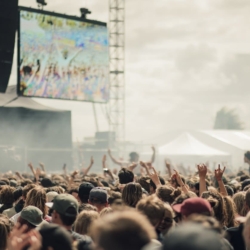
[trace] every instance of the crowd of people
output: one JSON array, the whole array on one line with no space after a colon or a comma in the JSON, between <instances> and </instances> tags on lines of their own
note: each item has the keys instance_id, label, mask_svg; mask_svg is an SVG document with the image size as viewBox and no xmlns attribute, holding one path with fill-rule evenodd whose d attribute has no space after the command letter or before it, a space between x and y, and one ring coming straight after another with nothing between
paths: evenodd
<instances>
[{"instance_id":1,"label":"crowd of people","mask_svg":"<svg viewBox=\"0 0 250 250\"><path fill-rule=\"evenodd\" d=\"M227 167L218 165L215 169L211 169L206 163L190 169L178 168L166 160L166 173L159 174L154 167L154 153L150 162L139 161L138 153L130 153L131 160L127 162L123 162L114 158L109 149L108 153L114 163L119 165L120 169L111 170L107 165L107 156L103 155L102 165L103 173L93 173L91 169L95 161L92 157L88 168L69 173L65 164L61 173L53 174L42 164L37 168L29 163L30 173L0 173L0 250L65 250L184 250L204 250L208 249L217 250L243 250L250 249L250 176L248 172L240 171L225 171ZM246 152L245 161L250 163L250 152Z\"/></svg>"}]
</instances>

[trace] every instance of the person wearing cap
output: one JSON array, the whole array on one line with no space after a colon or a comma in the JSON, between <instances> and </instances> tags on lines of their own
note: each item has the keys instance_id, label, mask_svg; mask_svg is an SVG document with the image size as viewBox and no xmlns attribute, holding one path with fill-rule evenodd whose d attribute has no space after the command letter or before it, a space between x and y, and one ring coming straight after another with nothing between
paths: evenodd
<instances>
[{"instance_id":1,"label":"person wearing cap","mask_svg":"<svg viewBox=\"0 0 250 250\"><path fill-rule=\"evenodd\" d=\"M88 203L90 191L94 188L94 185L88 182L85 182L81 184L78 191L78 196L80 200L80 203Z\"/></svg>"},{"instance_id":2,"label":"person wearing cap","mask_svg":"<svg viewBox=\"0 0 250 250\"><path fill-rule=\"evenodd\" d=\"M90 192L89 197L89 203L97 208L97 209L99 213L106 207L108 207L108 195L106 190L102 188L98 187L94 187Z\"/></svg>"},{"instance_id":3,"label":"person wearing cap","mask_svg":"<svg viewBox=\"0 0 250 250\"><path fill-rule=\"evenodd\" d=\"M52 218L52 223L59 225L67 230L72 235L73 239L79 242L85 242L86 244L90 244L91 240L88 236L84 236L72 231L72 227L77 217L78 213L78 202L72 195L68 194L60 194L56 196L55 195L53 202L54 203L46 203L47 206L51 208L52 212L51 214Z\"/></svg>"},{"instance_id":4,"label":"person wearing cap","mask_svg":"<svg viewBox=\"0 0 250 250\"><path fill-rule=\"evenodd\" d=\"M44 220L43 219L43 215L42 211L38 208L30 205L30 206L25 207L22 211L19 218L18 217L18 222L22 225L27 225L28 229L27 230L29 231L38 227L40 227L44 224L48 224L48 222Z\"/></svg>"},{"instance_id":5,"label":"person wearing cap","mask_svg":"<svg viewBox=\"0 0 250 250\"><path fill-rule=\"evenodd\" d=\"M194 197L192 198L186 199L183 203L174 205L173 208L173 209L176 213L181 214L183 220L184 220L189 216L192 214L200 214L208 216L212 216L213 215L212 208L209 202L206 200L202 198L198 197Z\"/></svg>"}]
</instances>

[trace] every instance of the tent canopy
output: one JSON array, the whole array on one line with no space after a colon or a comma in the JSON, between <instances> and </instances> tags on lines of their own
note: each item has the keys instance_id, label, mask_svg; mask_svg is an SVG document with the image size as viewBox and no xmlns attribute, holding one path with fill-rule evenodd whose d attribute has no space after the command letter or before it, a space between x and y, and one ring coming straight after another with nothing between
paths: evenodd
<instances>
[{"instance_id":1,"label":"tent canopy","mask_svg":"<svg viewBox=\"0 0 250 250\"><path fill-rule=\"evenodd\" d=\"M163 146L162 145L159 149L159 153L160 155L179 156L228 156L229 154L225 152L215 149L205 144L198 140L188 133L183 133L180 135L172 141Z\"/></svg>"},{"instance_id":2,"label":"tent canopy","mask_svg":"<svg viewBox=\"0 0 250 250\"><path fill-rule=\"evenodd\" d=\"M237 131L219 130L210 130L206 131L200 131L216 139L233 146L243 150L250 150L250 135L246 133L243 131Z\"/></svg>"}]
</instances>

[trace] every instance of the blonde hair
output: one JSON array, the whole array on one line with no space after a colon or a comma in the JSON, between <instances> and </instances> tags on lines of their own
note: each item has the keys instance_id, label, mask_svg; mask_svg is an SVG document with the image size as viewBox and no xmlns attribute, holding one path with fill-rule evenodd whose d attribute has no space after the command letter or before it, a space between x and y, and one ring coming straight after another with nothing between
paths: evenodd
<instances>
[{"instance_id":1,"label":"blonde hair","mask_svg":"<svg viewBox=\"0 0 250 250\"><path fill-rule=\"evenodd\" d=\"M236 206L236 210L239 215L244 217L245 216L247 215L247 209L245 205L245 192L239 192L235 194L234 193L233 200Z\"/></svg>"},{"instance_id":2,"label":"blonde hair","mask_svg":"<svg viewBox=\"0 0 250 250\"><path fill-rule=\"evenodd\" d=\"M28 192L24 207L26 207L30 205L36 206L38 208L43 212L43 218L47 215L48 211L48 209L46 206L46 193L44 189L40 187L36 187L34 188Z\"/></svg>"},{"instance_id":3,"label":"blonde hair","mask_svg":"<svg viewBox=\"0 0 250 250\"><path fill-rule=\"evenodd\" d=\"M130 183L126 184L122 192L122 200L126 206L135 207L137 204L142 198L142 187L137 183Z\"/></svg>"},{"instance_id":4,"label":"blonde hair","mask_svg":"<svg viewBox=\"0 0 250 250\"><path fill-rule=\"evenodd\" d=\"M100 213L100 217L101 217L114 212L112 208L111 207L107 207L103 209L102 209Z\"/></svg>"},{"instance_id":5,"label":"blonde hair","mask_svg":"<svg viewBox=\"0 0 250 250\"><path fill-rule=\"evenodd\" d=\"M89 235L90 231L90 228L94 221L98 219L99 217L99 216L98 212L94 211L82 211L78 216L74 225L74 231L77 233L84 235Z\"/></svg>"}]
</instances>

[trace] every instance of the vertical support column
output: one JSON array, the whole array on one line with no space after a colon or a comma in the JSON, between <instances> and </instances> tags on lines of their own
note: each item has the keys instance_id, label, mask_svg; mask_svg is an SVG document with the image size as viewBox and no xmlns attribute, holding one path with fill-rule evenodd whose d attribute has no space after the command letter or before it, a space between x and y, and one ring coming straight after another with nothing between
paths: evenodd
<instances>
[{"instance_id":1,"label":"vertical support column","mask_svg":"<svg viewBox=\"0 0 250 250\"><path fill-rule=\"evenodd\" d=\"M119 155L124 157L125 149L125 0L110 0L109 7L109 31L110 53L110 94L109 109L110 131L115 132L117 141L116 148L118 151Z\"/></svg>"}]
</instances>

